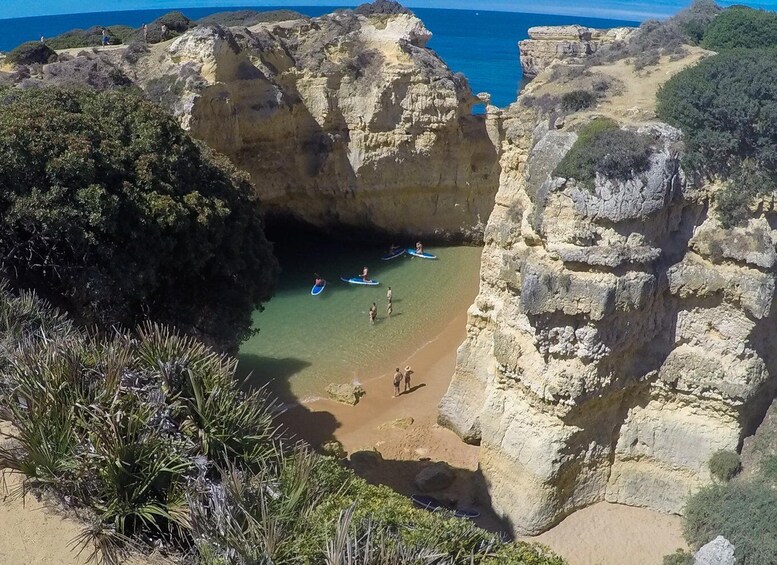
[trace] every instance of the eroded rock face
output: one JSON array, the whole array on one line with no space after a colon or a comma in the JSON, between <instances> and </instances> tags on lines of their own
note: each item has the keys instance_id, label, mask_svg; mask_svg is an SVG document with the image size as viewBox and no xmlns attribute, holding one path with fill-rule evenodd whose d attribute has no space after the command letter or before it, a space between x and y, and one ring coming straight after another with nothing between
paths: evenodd
<instances>
[{"instance_id":1,"label":"eroded rock face","mask_svg":"<svg viewBox=\"0 0 777 565\"><path fill-rule=\"evenodd\" d=\"M533 27L528 30L529 39L518 42L521 65L525 77L535 77L554 62L571 62L582 60L591 56L603 45L626 40L637 29L625 27L602 30L575 25L567 26L543 26Z\"/></svg>"},{"instance_id":2,"label":"eroded rock face","mask_svg":"<svg viewBox=\"0 0 777 565\"><path fill-rule=\"evenodd\" d=\"M773 209L762 202L747 225L726 231L713 214L716 186L689 187L680 171L681 133L666 124L628 120L622 107L601 102L600 107L624 127L652 137L654 147L648 170L628 180L616 181L598 176L593 189L554 175L554 169L576 140L575 128L593 118L593 113L567 117L568 127L557 130L530 108L514 106L505 114L501 180L494 210L486 228L479 295L469 311L467 339L459 349L455 376L440 406L440 420L467 441L481 444L480 465L494 508L509 519L518 533L536 535L574 510L601 500L649 507L670 513L681 513L687 495L711 480L706 462L715 450L734 450L761 419L773 396L777 371L777 334L774 330L775 244Z\"/></svg>"},{"instance_id":3,"label":"eroded rock face","mask_svg":"<svg viewBox=\"0 0 777 565\"><path fill-rule=\"evenodd\" d=\"M378 12L367 16L344 10L318 18L245 28L199 27L185 34L161 51L154 51L125 70L153 96L165 101L190 131L251 175L265 210L271 215L289 216L323 228L358 228L447 239L480 240L498 184L498 158L491 137L497 136L497 117L472 116L472 108L477 102L463 76L452 73L436 54L425 47L431 34L414 15Z\"/></svg>"}]
</instances>

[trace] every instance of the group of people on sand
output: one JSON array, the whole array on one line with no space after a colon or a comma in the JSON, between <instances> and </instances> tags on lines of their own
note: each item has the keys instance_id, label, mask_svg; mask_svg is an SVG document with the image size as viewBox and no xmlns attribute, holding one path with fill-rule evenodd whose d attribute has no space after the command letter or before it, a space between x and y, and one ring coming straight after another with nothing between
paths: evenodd
<instances>
[{"instance_id":1,"label":"group of people on sand","mask_svg":"<svg viewBox=\"0 0 777 565\"><path fill-rule=\"evenodd\" d=\"M404 371L401 371L397 366L393 377L394 393L393 397L395 398L403 393L406 393L410 391L411 376L414 372L409 365L405 367ZM404 380L404 390L400 392L401 385Z\"/></svg>"}]
</instances>

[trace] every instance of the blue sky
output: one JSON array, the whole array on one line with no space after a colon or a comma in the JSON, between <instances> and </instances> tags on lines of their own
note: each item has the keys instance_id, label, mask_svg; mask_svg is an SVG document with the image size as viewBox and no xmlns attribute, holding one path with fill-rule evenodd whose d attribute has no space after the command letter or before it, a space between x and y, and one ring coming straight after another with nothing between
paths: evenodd
<instances>
[{"instance_id":1,"label":"blue sky","mask_svg":"<svg viewBox=\"0 0 777 565\"><path fill-rule=\"evenodd\" d=\"M690 3L689 0L468 0L404 0L407 6L421 8L448 8L478 10L488 10L560 14L621 19L641 20L653 17L664 17L670 15ZM343 0L244 0L165 0L39 0L35 2L28 0L0 0L0 18L8 18L57 14L159 8L207 7L218 6L258 6L299 5L336 6L355 5L362 2ZM755 7L777 10L777 0L718 1L720 5L745 4Z\"/></svg>"}]
</instances>

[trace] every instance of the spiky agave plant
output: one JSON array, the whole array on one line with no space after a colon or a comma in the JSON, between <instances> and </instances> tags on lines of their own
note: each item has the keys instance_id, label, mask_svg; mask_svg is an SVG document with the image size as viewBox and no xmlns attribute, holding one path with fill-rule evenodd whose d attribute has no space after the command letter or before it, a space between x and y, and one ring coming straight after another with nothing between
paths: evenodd
<instances>
[{"instance_id":1,"label":"spiky agave plant","mask_svg":"<svg viewBox=\"0 0 777 565\"><path fill-rule=\"evenodd\" d=\"M267 465L277 454L279 433L272 416L273 404L264 388L247 394L240 390L236 383L237 360L214 352L210 348L191 338L178 335L166 328L150 323L139 330L138 356L144 370L158 371L171 405L173 417L179 422L181 433L199 445L199 451L221 468L234 461L247 468L258 469Z\"/></svg>"},{"instance_id":2,"label":"spiky agave plant","mask_svg":"<svg viewBox=\"0 0 777 565\"><path fill-rule=\"evenodd\" d=\"M210 558L203 563L224 563L235 565L262 563L282 563L305 559L300 550L300 539L311 536L306 529L306 519L328 492L311 478L319 457L299 445L288 454L280 453L274 465L267 466L260 473L250 473L232 466L222 472L223 479L220 484L209 483L190 499L192 527L199 553Z\"/></svg>"}]
</instances>

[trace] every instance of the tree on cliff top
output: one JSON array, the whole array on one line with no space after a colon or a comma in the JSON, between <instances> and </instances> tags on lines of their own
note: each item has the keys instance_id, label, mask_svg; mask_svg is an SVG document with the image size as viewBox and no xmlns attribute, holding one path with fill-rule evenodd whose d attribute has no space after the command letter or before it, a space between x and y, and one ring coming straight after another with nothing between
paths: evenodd
<instances>
[{"instance_id":1,"label":"tree on cliff top","mask_svg":"<svg viewBox=\"0 0 777 565\"><path fill-rule=\"evenodd\" d=\"M232 349L250 333L252 311L269 298L277 276L277 264L263 232L262 219L249 182L227 163L190 138L171 117L136 94L123 91L99 92L34 89L0 92L0 266L18 288L33 288L71 313L79 323L106 325L119 324L131 327L145 319L174 324L187 333L200 336L222 348Z\"/></svg>"}]
</instances>

